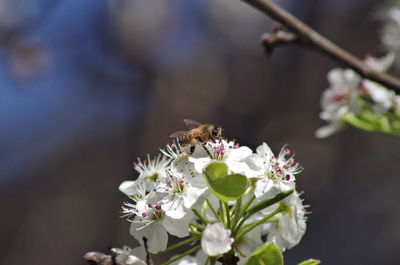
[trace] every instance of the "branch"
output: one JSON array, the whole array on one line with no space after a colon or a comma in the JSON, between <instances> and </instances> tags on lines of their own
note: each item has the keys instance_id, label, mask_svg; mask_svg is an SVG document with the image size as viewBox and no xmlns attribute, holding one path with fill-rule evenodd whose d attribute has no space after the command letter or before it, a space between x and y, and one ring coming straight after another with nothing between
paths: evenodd
<instances>
[{"instance_id":1,"label":"branch","mask_svg":"<svg viewBox=\"0 0 400 265\"><path fill-rule=\"evenodd\" d=\"M383 85L400 93L400 80L386 73L376 71L367 66L363 61L330 41L283 9L269 0L241 0L252 6L271 17L271 18L280 23L293 34L290 38L299 38L295 41L288 41L283 39L285 38L278 37L278 40L273 40L269 48L283 44L294 44L311 48L326 55L339 62L353 69L363 77L382 84ZM274 38L272 36L276 37L277 33L267 36L267 42Z\"/></svg>"}]
</instances>

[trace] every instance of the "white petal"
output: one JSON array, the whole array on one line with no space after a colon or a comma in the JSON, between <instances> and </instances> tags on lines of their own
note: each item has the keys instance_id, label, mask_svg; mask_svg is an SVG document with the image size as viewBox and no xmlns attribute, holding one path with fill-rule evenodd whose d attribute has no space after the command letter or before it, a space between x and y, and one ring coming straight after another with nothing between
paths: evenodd
<instances>
[{"instance_id":1,"label":"white petal","mask_svg":"<svg viewBox=\"0 0 400 265\"><path fill-rule=\"evenodd\" d=\"M237 161L241 161L245 159L247 157L252 154L252 150L249 147L243 146L236 149L231 149L230 153L229 154L229 159L235 160Z\"/></svg>"},{"instance_id":2,"label":"white petal","mask_svg":"<svg viewBox=\"0 0 400 265\"><path fill-rule=\"evenodd\" d=\"M193 213L189 212L181 219L175 219L171 218L168 216L164 216L163 222L162 223L165 229L172 235L176 236L180 238L187 236L189 233L188 225L193 219Z\"/></svg>"},{"instance_id":3,"label":"white petal","mask_svg":"<svg viewBox=\"0 0 400 265\"><path fill-rule=\"evenodd\" d=\"M257 154L264 156L267 156L267 158L271 158L273 155L273 153L269 146L264 142L262 145L258 146L256 150Z\"/></svg>"},{"instance_id":4,"label":"white petal","mask_svg":"<svg viewBox=\"0 0 400 265\"><path fill-rule=\"evenodd\" d=\"M320 128L315 132L315 136L318 138L326 138L341 130L344 127L340 127L336 124L333 123L326 126L324 126Z\"/></svg>"},{"instance_id":5,"label":"white petal","mask_svg":"<svg viewBox=\"0 0 400 265\"><path fill-rule=\"evenodd\" d=\"M184 201L182 196L178 196L172 199L167 199L162 201L162 207L161 205L162 210L164 210L166 215L172 218L176 219L180 219L186 214L186 210L184 207Z\"/></svg>"},{"instance_id":6,"label":"white petal","mask_svg":"<svg viewBox=\"0 0 400 265\"><path fill-rule=\"evenodd\" d=\"M183 198L184 206L187 208L191 208L197 201L205 191L207 191L208 188L206 187L202 188L198 188L193 186L188 186L184 194L183 193Z\"/></svg>"},{"instance_id":7,"label":"white petal","mask_svg":"<svg viewBox=\"0 0 400 265\"><path fill-rule=\"evenodd\" d=\"M136 181L125 181L120 184L119 189L121 192L128 196L131 196L137 193L137 186Z\"/></svg>"},{"instance_id":8,"label":"white petal","mask_svg":"<svg viewBox=\"0 0 400 265\"><path fill-rule=\"evenodd\" d=\"M232 238L230 238L231 231L224 228L223 224L219 223L215 223L213 224L208 224L202 234L201 243L202 249L206 255L211 256L215 256L220 255L227 252L231 249L231 244L233 243Z\"/></svg>"},{"instance_id":9,"label":"white petal","mask_svg":"<svg viewBox=\"0 0 400 265\"><path fill-rule=\"evenodd\" d=\"M147 226L143 227L143 224L137 223L134 220L131 225L130 232L131 235L143 245L143 237L146 237L148 241L147 241L150 252L154 254L166 249L168 241L168 234L167 232L159 221L156 221Z\"/></svg>"}]
</instances>

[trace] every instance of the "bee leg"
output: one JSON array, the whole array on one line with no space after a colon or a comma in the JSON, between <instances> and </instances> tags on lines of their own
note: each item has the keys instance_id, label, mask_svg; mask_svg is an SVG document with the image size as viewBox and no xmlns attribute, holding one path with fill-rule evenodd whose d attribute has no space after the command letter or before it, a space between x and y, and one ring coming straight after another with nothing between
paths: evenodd
<instances>
[{"instance_id":1,"label":"bee leg","mask_svg":"<svg viewBox=\"0 0 400 265\"><path fill-rule=\"evenodd\" d=\"M202 143L202 146L207 153L210 158L212 158L212 157L209 151L206 147L206 145L205 147L206 143Z\"/></svg>"},{"instance_id":2,"label":"bee leg","mask_svg":"<svg viewBox=\"0 0 400 265\"><path fill-rule=\"evenodd\" d=\"M190 153L188 154L192 155L194 153L195 149L195 145L192 145L190 148Z\"/></svg>"}]
</instances>

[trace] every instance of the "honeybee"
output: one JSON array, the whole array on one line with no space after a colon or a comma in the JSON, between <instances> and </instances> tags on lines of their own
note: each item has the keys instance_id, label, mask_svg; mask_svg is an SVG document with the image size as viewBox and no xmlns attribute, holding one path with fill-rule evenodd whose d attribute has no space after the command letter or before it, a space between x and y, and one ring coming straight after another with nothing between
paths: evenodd
<instances>
[{"instance_id":1,"label":"honeybee","mask_svg":"<svg viewBox=\"0 0 400 265\"><path fill-rule=\"evenodd\" d=\"M177 131L170 135L171 138L177 138L180 143L185 145L186 144L191 145L191 152L194 151L194 146L199 143L205 144L206 142L210 141L214 142L222 138L222 129L220 126L213 124L203 124L199 122L189 119L184 119L184 122L190 130L186 131Z\"/></svg>"}]
</instances>

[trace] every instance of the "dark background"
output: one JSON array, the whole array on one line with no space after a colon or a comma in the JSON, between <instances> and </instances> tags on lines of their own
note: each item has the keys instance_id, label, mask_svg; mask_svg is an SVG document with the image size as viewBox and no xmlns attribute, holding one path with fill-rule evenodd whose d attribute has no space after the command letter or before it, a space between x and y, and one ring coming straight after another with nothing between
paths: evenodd
<instances>
[{"instance_id":1,"label":"dark background","mask_svg":"<svg viewBox=\"0 0 400 265\"><path fill-rule=\"evenodd\" d=\"M121 205L125 198L117 189L122 180L135 178L132 162L148 153L154 155L170 141L169 136L172 132L183 129L183 118L222 124L228 136L253 149L265 140L276 153L287 142L305 169L297 178L297 189L304 191L305 202L311 205L307 231L300 244L284 253L286 264L294 264L311 257L321 259L324 264L400 264L400 193L400 139L349 129L326 140L315 139L314 131L324 124L318 117L320 95L327 86L326 73L338 64L323 56L294 47L277 49L269 60L263 55L259 40L262 33L271 31L274 25L271 20L244 4L233 0L75 0L1 0L0 8L0 264L85 264L81 255L90 250L106 251L108 246L137 245L129 233L129 223L119 218ZM367 53L382 54L379 38L380 23L372 17L379 0L281 0L283 6L335 42L361 57ZM162 256L155 259L158 264L167 257Z\"/></svg>"}]
</instances>

